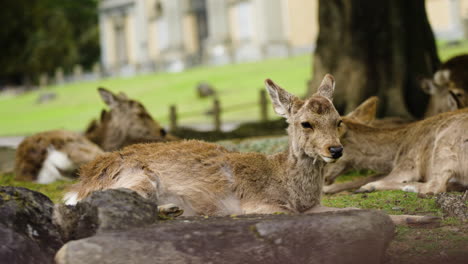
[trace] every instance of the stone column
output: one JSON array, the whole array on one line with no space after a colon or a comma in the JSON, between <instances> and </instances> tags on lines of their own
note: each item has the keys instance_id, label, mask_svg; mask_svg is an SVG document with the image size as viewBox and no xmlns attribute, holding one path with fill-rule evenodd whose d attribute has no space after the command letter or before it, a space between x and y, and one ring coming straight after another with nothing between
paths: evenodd
<instances>
[{"instance_id":1,"label":"stone column","mask_svg":"<svg viewBox=\"0 0 468 264\"><path fill-rule=\"evenodd\" d=\"M458 0L450 0L450 11L451 25L452 23L451 30L451 38L458 39L464 38L463 37L464 33L463 31L462 20L460 12L460 1Z\"/></svg>"},{"instance_id":2,"label":"stone column","mask_svg":"<svg viewBox=\"0 0 468 264\"><path fill-rule=\"evenodd\" d=\"M149 71L150 64L148 46L148 22L147 13L145 5L145 0L135 0L135 6L133 11L135 15L134 17L135 19L134 28L135 26L135 43L137 63L138 67L137 66L137 71L141 71L145 72Z\"/></svg>"},{"instance_id":3,"label":"stone column","mask_svg":"<svg viewBox=\"0 0 468 264\"><path fill-rule=\"evenodd\" d=\"M207 11L208 29L208 39L206 49L207 58L206 59L209 63L218 65L230 63L232 59L231 56L231 41L229 32L228 9L228 5L227 0L206 0Z\"/></svg>"},{"instance_id":4,"label":"stone column","mask_svg":"<svg viewBox=\"0 0 468 264\"><path fill-rule=\"evenodd\" d=\"M111 70L112 66L109 60L109 54L108 45L111 43L108 43L108 34L107 30L105 26L105 20L108 19L107 16L101 8L99 11L99 34L100 48L101 52L100 59L105 71L108 72Z\"/></svg>"},{"instance_id":5,"label":"stone column","mask_svg":"<svg viewBox=\"0 0 468 264\"><path fill-rule=\"evenodd\" d=\"M289 46L287 34L285 3L284 0L257 0L257 17L260 21L258 30L260 35L260 40L262 43L263 52L265 57L286 57L289 53Z\"/></svg>"},{"instance_id":6,"label":"stone column","mask_svg":"<svg viewBox=\"0 0 468 264\"><path fill-rule=\"evenodd\" d=\"M169 71L174 72L183 70L186 66L185 55L185 51L183 33L183 23L185 8L184 4L186 0L163 0L163 17L166 21L168 26L168 45L167 50L163 51L164 57L166 64L165 68Z\"/></svg>"}]
</instances>

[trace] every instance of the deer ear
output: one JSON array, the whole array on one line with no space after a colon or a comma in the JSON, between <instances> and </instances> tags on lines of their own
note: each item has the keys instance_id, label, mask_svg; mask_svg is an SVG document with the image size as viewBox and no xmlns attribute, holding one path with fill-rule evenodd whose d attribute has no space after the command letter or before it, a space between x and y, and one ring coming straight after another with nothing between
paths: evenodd
<instances>
[{"instance_id":1,"label":"deer ear","mask_svg":"<svg viewBox=\"0 0 468 264\"><path fill-rule=\"evenodd\" d=\"M123 99L127 100L128 98L128 96L123 92L119 92L118 96L122 99Z\"/></svg>"},{"instance_id":2,"label":"deer ear","mask_svg":"<svg viewBox=\"0 0 468 264\"><path fill-rule=\"evenodd\" d=\"M335 81L334 77L330 74L326 74L319 87L316 94L327 98L331 100L333 99L333 94L335 86Z\"/></svg>"},{"instance_id":3,"label":"deer ear","mask_svg":"<svg viewBox=\"0 0 468 264\"><path fill-rule=\"evenodd\" d=\"M439 85L443 85L448 83L450 80L450 74L451 74L450 70L438 70L434 75L434 82Z\"/></svg>"},{"instance_id":4,"label":"deer ear","mask_svg":"<svg viewBox=\"0 0 468 264\"><path fill-rule=\"evenodd\" d=\"M265 79L265 86L270 96L275 112L279 115L283 117L288 118L291 112L292 105L297 98L283 89L275 83L270 79Z\"/></svg>"},{"instance_id":5,"label":"deer ear","mask_svg":"<svg viewBox=\"0 0 468 264\"><path fill-rule=\"evenodd\" d=\"M427 94L432 95L436 93L437 89L437 88L431 79L425 78L424 78L420 80L420 86L423 92Z\"/></svg>"},{"instance_id":6,"label":"deer ear","mask_svg":"<svg viewBox=\"0 0 468 264\"><path fill-rule=\"evenodd\" d=\"M369 98L362 103L353 111L346 116L350 118L365 124L368 124L375 120L376 116L378 97L374 96Z\"/></svg>"},{"instance_id":7,"label":"deer ear","mask_svg":"<svg viewBox=\"0 0 468 264\"><path fill-rule=\"evenodd\" d=\"M119 100L118 96L114 94L110 91L102 87L100 87L99 86L98 91L101 97L105 104L112 108L113 106L117 105L117 104Z\"/></svg>"}]
</instances>

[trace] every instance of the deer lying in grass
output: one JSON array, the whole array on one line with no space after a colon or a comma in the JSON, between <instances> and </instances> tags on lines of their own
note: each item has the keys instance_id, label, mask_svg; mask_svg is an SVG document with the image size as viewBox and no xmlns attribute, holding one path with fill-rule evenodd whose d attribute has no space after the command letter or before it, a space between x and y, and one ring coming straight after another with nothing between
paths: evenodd
<instances>
[{"instance_id":1,"label":"deer lying in grass","mask_svg":"<svg viewBox=\"0 0 468 264\"><path fill-rule=\"evenodd\" d=\"M94 159L98 155L104 153L99 147L106 151L115 150L134 143L168 141L176 138L167 134L139 102L128 98L125 94L121 93L117 95L103 88L98 88L99 93L105 103L110 107L110 111L102 110L100 122L92 121L84 136L69 131L51 131L39 133L25 139L18 147L15 160L16 166L16 179L20 180L35 181L39 183L48 183L73 175L73 171L83 164Z\"/></svg>"},{"instance_id":2,"label":"deer lying in grass","mask_svg":"<svg viewBox=\"0 0 468 264\"><path fill-rule=\"evenodd\" d=\"M427 119L394 128L377 128L367 125L375 115L376 98L371 98L360 107L369 109L369 113L364 110L358 114L354 112L343 118L343 134L341 141L346 149L346 154L337 162L328 166L325 171L325 178L328 183L332 183L336 177L351 169L370 169L382 175L373 177L355 182L328 186L323 189L327 193L332 193L346 189L360 187L359 192L368 192L376 190L401 190L422 193L436 193L445 192L449 181L455 181L462 185L468 186L468 133L468 109L463 109L451 112L443 113Z\"/></svg>"},{"instance_id":3,"label":"deer lying in grass","mask_svg":"<svg viewBox=\"0 0 468 264\"><path fill-rule=\"evenodd\" d=\"M115 94L103 88L98 88L98 92L103 100L109 107L110 111L102 110L100 120L93 120L88 127L85 133L86 137L101 147L105 151L111 151L119 149L132 144L148 142L155 142L175 140L176 138L165 131L152 117L142 104L135 100L130 99L123 93Z\"/></svg>"},{"instance_id":4,"label":"deer lying in grass","mask_svg":"<svg viewBox=\"0 0 468 264\"><path fill-rule=\"evenodd\" d=\"M320 202L323 183L323 169L326 163L334 162L341 157L343 150L339 140L341 128L341 118L331 102L334 86L334 78L327 74L318 89L317 93L307 100L302 100L290 94L268 79L265 84L273 103L275 112L288 121L289 148L284 152L273 155L265 155L257 153L243 153L231 152L218 145L193 140L180 142L158 143L132 145L120 151L109 153L101 156L81 168L80 181L72 191L65 196L66 203L73 204L89 195L92 191L116 188L129 188L148 198L157 199L159 204L174 204L178 206L162 206L163 210L177 211L178 207L183 209L184 215L208 215L251 214L255 213L268 214L277 212L294 213L308 213L340 209L321 207ZM407 216L398 216L399 221ZM427 219L422 216L415 219Z\"/></svg>"},{"instance_id":5,"label":"deer lying in grass","mask_svg":"<svg viewBox=\"0 0 468 264\"><path fill-rule=\"evenodd\" d=\"M15 165L16 180L33 181L44 184L50 183L56 180L63 179L73 175L80 166L94 159L103 152L100 148L85 137L77 133L68 131L59 130L55 131L50 131L39 133L24 139L16 150Z\"/></svg>"},{"instance_id":6,"label":"deer lying in grass","mask_svg":"<svg viewBox=\"0 0 468 264\"><path fill-rule=\"evenodd\" d=\"M454 57L443 64L438 71L437 70L432 79L423 79L421 82L421 86L424 92L425 92L431 96L425 115L426 118L441 113L460 109L468 106L468 54Z\"/></svg>"}]
</instances>

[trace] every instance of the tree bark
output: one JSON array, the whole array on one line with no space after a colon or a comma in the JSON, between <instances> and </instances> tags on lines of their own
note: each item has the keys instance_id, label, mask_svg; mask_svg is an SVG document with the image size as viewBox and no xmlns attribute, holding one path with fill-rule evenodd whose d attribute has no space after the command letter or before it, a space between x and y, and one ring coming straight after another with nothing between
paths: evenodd
<instances>
[{"instance_id":1,"label":"tree bark","mask_svg":"<svg viewBox=\"0 0 468 264\"><path fill-rule=\"evenodd\" d=\"M429 76L436 70L440 63L437 53L434 36L426 15L424 0L319 0L319 21L320 29L313 61L313 79L309 88L310 93L314 92L319 85L321 78L328 72L335 76L337 85L335 92L334 104L341 113L346 113L352 110L368 97L375 95L379 97L379 116L422 117L427 106L428 96L423 93L419 86L418 77Z\"/></svg>"}]
</instances>

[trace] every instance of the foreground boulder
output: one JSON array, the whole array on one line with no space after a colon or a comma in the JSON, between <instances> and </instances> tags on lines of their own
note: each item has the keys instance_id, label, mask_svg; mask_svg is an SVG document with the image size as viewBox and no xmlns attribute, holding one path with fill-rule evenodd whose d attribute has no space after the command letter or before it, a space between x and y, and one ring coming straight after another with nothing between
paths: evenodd
<instances>
[{"instance_id":1,"label":"foreground boulder","mask_svg":"<svg viewBox=\"0 0 468 264\"><path fill-rule=\"evenodd\" d=\"M80 202L75 206L69 206L62 204L56 205L54 216L54 222L61 228L62 238L66 241L88 237L93 235L99 232L111 230L123 230L134 227L139 227L155 223L158 219L158 210L155 202L144 198L133 191L128 189L107 189L109 190L95 192Z\"/></svg>"},{"instance_id":2,"label":"foreground boulder","mask_svg":"<svg viewBox=\"0 0 468 264\"><path fill-rule=\"evenodd\" d=\"M51 263L56 252L63 244L58 228L52 221L53 204L51 200L43 194L24 188L19 187L1 186L0 189L0 263Z\"/></svg>"},{"instance_id":3,"label":"foreground boulder","mask_svg":"<svg viewBox=\"0 0 468 264\"><path fill-rule=\"evenodd\" d=\"M90 264L123 263L378 263L382 261L386 249L394 234L394 225L388 216L377 211L359 210L332 212L308 215L252 215L239 217L185 218L172 221L160 222L155 225L123 231L114 231L102 232L90 238L69 242L60 249L56 256L56 262L60 264L86 263Z\"/></svg>"}]
</instances>

